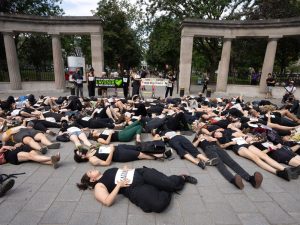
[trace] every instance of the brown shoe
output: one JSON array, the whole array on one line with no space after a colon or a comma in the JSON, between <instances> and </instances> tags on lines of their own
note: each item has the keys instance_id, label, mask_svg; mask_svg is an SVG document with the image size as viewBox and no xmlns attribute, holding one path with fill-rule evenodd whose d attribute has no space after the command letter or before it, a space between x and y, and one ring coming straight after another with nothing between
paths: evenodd
<instances>
[{"instance_id":1,"label":"brown shoe","mask_svg":"<svg viewBox=\"0 0 300 225\"><path fill-rule=\"evenodd\" d=\"M51 156L51 161L54 169L57 169L58 167L58 163L60 160L60 153L59 152L57 153L56 154Z\"/></svg>"},{"instance_id":2,"label":"brown shoe","mask_svg":"<svg viewBox=\"0 0 300 225\"><path fill-rule=\"evenodd\" d=\"M236 174L233 180L233 184L238 188L242 190L244 187L244 183L243 185L242 179L240 175Z\"/></svg>"},{"instance_id":3,"label":"brown shoe","mask_svg":"<svg viewBox=\"0 0 300 225\"><path fill-rule=\"evenodd\" d=\"M260 187L263 180L263 177L261 173L257 172L255 172L253 176L251 176L249 181L254 188L258 188Z\"/></svg>"}]
</instances>

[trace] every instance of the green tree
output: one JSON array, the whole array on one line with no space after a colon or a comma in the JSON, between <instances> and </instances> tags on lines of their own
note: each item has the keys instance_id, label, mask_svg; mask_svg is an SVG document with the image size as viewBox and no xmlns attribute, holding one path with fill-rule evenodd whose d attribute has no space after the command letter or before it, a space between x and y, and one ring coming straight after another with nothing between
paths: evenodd
<instances>
[{"instance_id":1,"label":"green tree","mask_svg":"<svg viewBox=\"0 0 300 225\"><path fill-rule=\"evenodd\" d=\"M43 67L45 62L51 63L52 58L52 51L50 50L49 54L45 51L37 51L37 49L51 49L51 38L47 35L22 34L16 33L15 40L19 57L22 64L26 65L31 64L37 69ZM61 4L61 0L13 0L15 1L7 0L0 0L0 6L1 12L12 14L24 14L31 15L48 16L63 15L63 10L58 6ZM0 34L0 68L7 68L5 50L4 45L3 36L4 35Z\"/></svg>"},{"instance_id":2,"label":"green tree","mask_svg":"<svg viewBox=\"0 0 300 225\"><path fill-rule=\"evenodd\" d=\"M117 68L117 64L120 64L122 69L123 68L127 69L131 67L135 67L139 65L142 58L142 53L140 45L139 47L138 35L137 31L131 27L133 23L135 16L136 11L134 7L127 3L127 1L107 0L102 0L98 3L98 7L95 13L96 16L99 16L102 21L102 24L104 32L104 55L105 65L111 68Z\"/></svg>"},{"instance_id":3,"label":"green tree","mask_svg":"<svg viewBox=\"0 0 300 225\"><path fill-rule=\"evenodd\" d=\"M166 64L170 65L173 68L178 68L179 60L180 46L177 44L180 43L180 22L175 19L171 19L168 17L160 17L154 22L153 26L153 30L149 37L149 46L148 50L146 54L146 59L149 65L161 70L164 69Z\"/></svg>"}]
</instances>

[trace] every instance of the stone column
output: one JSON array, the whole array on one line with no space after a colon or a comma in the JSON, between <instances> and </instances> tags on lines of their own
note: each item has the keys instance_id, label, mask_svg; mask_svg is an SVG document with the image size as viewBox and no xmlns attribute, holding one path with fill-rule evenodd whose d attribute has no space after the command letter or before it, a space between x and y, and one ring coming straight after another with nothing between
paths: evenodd
<instances>
[{"instance_id":1,"label":"stone column","mask_svg":"<svg viewBox=\"0 0 300 225\"><path fill-rule=\"evenodd\" d=\"M224 38L222 52L221 56L221 60L219 64L217 80L216 88L216 92L226 92L227 90L227 85L229 68L230 60L231 47L231 43L232 39L230 38Z\"/></svg>"},{"instance_id":2,"label":"stone column","mask_svg":"<svg viewBox=\"0 0 300 225\"><path fill-rule=\"evenodd\" d=\"M3 33L4 37L4 40L6 55L8 69L10 81L10 86L12 90L21 90L22 88L21 78L18 59L15 43L14 40L13 33Z\"/></svg>"},{"instance_id":3,"label":"stone column","mask_svg":"<svg viewBox=\"0 0 300 225\"><path fill-rule=\"evenodd\" d=\"M179 74L179 92L183 87L184 91L184 95L189 94L191 74L192 55L193 51L193 36L182 36L181 39L180 59Z\"/></svg>"},{"instance_id":4,"label":"stone column","mask_svg":"<svg viewBox=\"0 0 300 225\"><path fill-rule=\"evenodd\" d=\"M262 93L266 93L266 81L268 74L273 72L273 68L276 54L277 44L278 38L270 38L268 42L265 54L262 71L260 82L259 92Z\"/></svg>"},{"instance_id":5,"label":"stone column","mask_svg":"<svg viewBox=\"0 0 300 225\"><path fill-rule=\"evenodd\" d=\"M91 48L92 62L92 66L94 69L95 76L99 77L102 76L102 72L104 71L104 65L103 46L103 35L99 33L95 34L91 34Z\"/></svg>"},{"instance_id":6,"label":"stone column","mask_svg":"<svg viewBox=\"0 0 300 225\"><path fill-rule=\"evenodd\" d=\"M52 34L52 42L53 60L54 67L55 81L55 85L56 89L58 89L63 90L65 87L65 83L64 68L62 54L61 47L61 43L60 36L57 34Z\"/></svg>"}]
</instances>

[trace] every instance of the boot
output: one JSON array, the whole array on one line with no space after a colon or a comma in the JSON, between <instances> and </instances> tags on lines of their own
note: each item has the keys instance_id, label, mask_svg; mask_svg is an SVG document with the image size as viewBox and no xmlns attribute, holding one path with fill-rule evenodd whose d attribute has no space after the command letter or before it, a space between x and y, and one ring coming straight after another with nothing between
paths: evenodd
<instances>
[{"instance_id":1,"label":"boot","mask_svg":"<svg viewBox=\"0 0 300 225\"><path fill-rule=\"evenodd\" d=\"M257 172L255 172L253 176L251 176L249 181L254 188L258 188L260 187L263 180L263 177L261 173Z\"/></svg>"}]
</instances>

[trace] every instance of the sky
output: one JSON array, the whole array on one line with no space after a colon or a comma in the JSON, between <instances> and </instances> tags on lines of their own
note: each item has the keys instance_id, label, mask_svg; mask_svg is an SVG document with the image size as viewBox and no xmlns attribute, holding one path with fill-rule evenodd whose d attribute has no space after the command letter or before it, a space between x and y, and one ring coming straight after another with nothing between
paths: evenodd
<instances>
[{"instance_id":1,"label":"sky","mask_svg":"<svg viewBox=\"0 0 300 225\"><path fill-rule=\"evenodd\" d=\"M92 16L91 10L96 10L97 6L97 2L98 4L99 0L63 0L61 6L63 9L65 13L65 16Z\"/></svg>"},{"instance_id":2,"label":"sky","mask_svg":"<svg viewBox=\"0 0 300 225\"><path fill-rule=\"evenodd\" d=\"M92 16L91 10L96 10L99 0L62 0L61 9L62 7L65 13L65 16ZM137 1L135 0L128 0L133 4Z\"/></svg>"}]
</instances>

